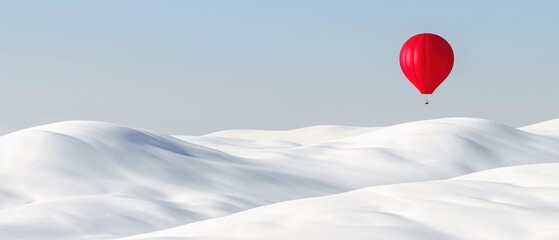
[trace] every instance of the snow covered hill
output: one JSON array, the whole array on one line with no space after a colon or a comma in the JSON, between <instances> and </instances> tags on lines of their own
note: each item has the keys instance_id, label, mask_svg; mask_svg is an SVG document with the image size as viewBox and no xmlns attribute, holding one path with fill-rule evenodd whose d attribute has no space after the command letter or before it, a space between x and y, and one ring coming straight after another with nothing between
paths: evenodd
<instances>
[{"instance_id":1,"label":"snow covered hill","mask_svg":"<svg viewBox=\"0 0 559 240\"><path fill-rule=\"evenodd\" d=\"M559 138L548 131L516 129L490 120L466 118L450 118L407 123L379 128L363 128L336 126L319 126L283 131L231 130L200 136L172 136L106 123L86 121L61 122L22 130L0 137L0 239L110 239L128 236L132 239L174 237L253 239L334 239L344 231L356 230L356 234L344 236L349 239L371 239L370 235L387 236L380 239L405 239L415 234L413 239L446 239L459 236L473 229L468 227L447 228L444 221L433 219L447 211L455 211L458 217L448 220L446 224L456 223L463 216L465 222L473 220L473 214L503 213L503 224L496 224L499 214L487 222L496 226L486 235L470 233L472 239L511 239L499 229L523 224L529 219L545 216L551 221L557 220L554 205L559 205L556 186L545 181L559 182L555 174L540 179L538 173L559 168ZM553 227L542 220L521 229L530 237L558 236L559 227ZM477 198L480 203L474 204L463 199ZM516 206L513 210L503 207L504 203Z\"/></svg>"},{"instance_id":2,"label":"snow covered hill","mask_svg":"<svg viewBox=\"0 0 559 240\"><path fill-rule=\"evenodd\" d=\"M207 136L229 137L249 140L254 141L286 141L304 145L321 143L333 140L357 135L372 131L377 128L353 127L328 125L323 125L319 126L315 126L283 131L261 130L230 130L217 132L206 135Z\"/></svg>"},{"instance_id":3,"label":"snow covered hill","mask_svg":"<svg viewBox=\"0 0 559 240\"><path fill-rule=\"evenodd\" d=\"M555 136L559 137L559 118L535 124L534 124L520 128L520 130L526 131L543 135L554 136Z\"/></svg>"},{"instance_id":4,"label":"snow covered hill","mask_svg":"<svg viewBox=\"0 0 559 240\"><path fill-rule=\"evenodd\" d=\"M472 239L559 239L559 163L548 164L515 166L485 171L447 180L420 182L369 187L336 195L291 201L269 205L224 217L199 222L154 233L146 234L124 239L173 239L170 237L181 237L185 239L304 239L308 240L335 239L423 239L427 240Z\"/></svg>"},{"instance_id":5,"label":"snow covered hill","mask_svg":"<svg viewBox=\"0 0 559 240\"><path fill-rule=\"evenodd\" d=\"M523 127L520 129L529 129L548 130L559 130L559 118L551 120L550 120L534 124Z\"/></svg>"}]
</instances>

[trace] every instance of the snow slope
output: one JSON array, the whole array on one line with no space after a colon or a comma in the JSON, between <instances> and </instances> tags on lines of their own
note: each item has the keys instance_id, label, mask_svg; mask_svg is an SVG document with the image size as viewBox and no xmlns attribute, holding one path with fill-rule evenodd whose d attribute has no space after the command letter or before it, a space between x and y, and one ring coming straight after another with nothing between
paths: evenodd
<instances>
[{"instance_id":1,"label":"snow slope","mask_svg":"<svg viewBox=\"0 0 559 240\"><path fill-rule=\"evenodd\" d=\"M322 125L318 126L314 126L284 131L262 130L229 130L212 133L206 136L229 137L254 141L287 141L303 145L321 143L333 140L357 135L372 131L377 128L339 126L329 125Z\"/></svg>"},{"instance_id":2,"label":"snow slope","mask_svg":"<svg viewBox=\"0 0 559 240\"><path fill-rule=\"evenodd\" d=\"M529 129L548 130L559 130L559 118L551 120L550 120L534 124L523 127L520 129Z\"/></svg>"},{"instance_id":3,"label":"snow slope","mask_svg":"<svg viewBox=\"0 0 559 240\"><path fill-rule=\"evenodd\" d=\"M536 168L557 167L552 163L559 163L559 138L553 135L522 131L490 120L466 118L451 118L407 123L381 128L361 128L334 126L320 126L284 131L233 130L201 136L172 136L106 123L83 121L62 122L26 129L0 137L0 239L109 239L150 233L149 237L170 236L175 237L194 236L198 239L214 239L218 237L234 237L238 239L296 237L306 239L323 228L337 228L343 226L361 231L387 235L387 239L403 239L389 234L397 232L375 227L385 220L366 205L352 204L336 206L336 211L326 210L333 205L328 199L339 199L340 204L350 201L364 201L384 209L384 197L414 202L397 193L424 189L426 199L437 197L434 202L451 201L464 193L450 191L451 187L466 181L452 178L478 172L486 177L499 176L499 169L480 172L489 169L531 164ZM430 221L428 217L405 222L398 215L414 220L416 211L391 212L391 208L382 213L395 218L389 225L396 229L412 228L434 239L460 235L461 228L441 233L438 225L423 225ZM488 184L467 180L468 193L499 191L500 185L493 181L512 181L505 172ZM547 212L546 204L559 204L559 198L553 198L554 186L541 186L545 200L533 210ZM344 220L346 210L351 212L350 224ZM333 235L316 235L328 239L338 239ZM447 211L444 207L433 206L434 211ZM510 221L522 223L523 219L511 217ZM224 229L219 235L210 229ZM296 231L289 226L305 226ZM303 211L316 205L316 211ZM530 203L519 201L518 205L523 206ZM355 234L355 240L366 235ZM553 237L555 228L548 228ZM164 229L178 227L170 232ZM527 229L530 234L539 231ZM392 191L379 189L401 189Z\"/></svg>"},{"instance_id":4,"label":"snow slope","mask_svg":"<svg viewBox=\"0 0 559 240\"><path fill-rule=\"evenodd\" d=\"M183 237L187 239L290 239L423 239L427 240L468 239L559 239L559 163L537 165L526 165L494 169L446 180L399 184L369 187L336 195L291 201L269 205L224 217L208 220L158 232L124 239L162 239L166 237Z\"/></svg>"},{"instance_id":5,"label":"snow slope","mask_svg":"<svg viewBox=\"0 0 559 240\"><path fill-rule=\"evenodd\" d=\"M559 118L535 124L534 124L520 128L520 130L526 131L543 135L554 136L559 137Z\"/></svg>"}]
</instances>

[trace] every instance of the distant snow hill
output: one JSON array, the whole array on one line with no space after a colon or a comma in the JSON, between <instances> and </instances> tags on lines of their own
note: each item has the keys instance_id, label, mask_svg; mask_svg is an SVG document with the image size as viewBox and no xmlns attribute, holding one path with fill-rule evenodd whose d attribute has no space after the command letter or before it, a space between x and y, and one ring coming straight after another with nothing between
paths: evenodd
<instances>
[{"instance_id":1,"label":"distant snow hill","mask_svg":"<svg viewBox=\"0 0 559 240\"><path fill-rule=\"evenodd\" d=\"M324 239L559 239L559 184L559 121L518 129L488 120L467 118L449 118L414 122L376 128L320 126L284 131L232 130L201 136L172 136L106 123L86 121L61 122L22 130L0 137L0 239Z\"/></svg>"}]
</instances>

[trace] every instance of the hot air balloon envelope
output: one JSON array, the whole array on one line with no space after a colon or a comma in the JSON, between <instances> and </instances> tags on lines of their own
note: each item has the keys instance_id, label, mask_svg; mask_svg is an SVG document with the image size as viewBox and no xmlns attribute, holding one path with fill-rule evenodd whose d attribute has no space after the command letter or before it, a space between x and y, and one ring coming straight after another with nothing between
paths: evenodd
<instances>
[{"instance_id":1,"label":"hot air balloon envelope","mask_svg":"<svg viewBox=\"0 0 559 240\"><path fill-rule=\"evenodd\" d=\"M421 33L412 37L405 42L400 52L400 65L404 74L411 83L419 90L421 94L432 94L435 90L446 78L450 73L452 69L454 61L454 56L452 48L446 40L436 34L428 33Z\"/></svg>"}]
</instances>

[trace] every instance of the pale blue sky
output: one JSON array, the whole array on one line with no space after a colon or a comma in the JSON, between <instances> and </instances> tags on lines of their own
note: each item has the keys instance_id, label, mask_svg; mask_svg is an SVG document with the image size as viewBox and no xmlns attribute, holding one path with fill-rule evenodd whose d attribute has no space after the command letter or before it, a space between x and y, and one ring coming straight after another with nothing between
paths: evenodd
<instances>
[{"instance_id":1,"label":"pale blue sky","mask_svg":"<svg viewBox=\"0 0 559 240\"><path fill-rule=\"evenodd\" d=\"M50 122L79 119L106 121L173 134L199 134L234 128L285 129L322 124L365 126L387 125L415 120L457 116L486 118L518 126L559 117L559 1L446 1L334 1L316 0L270 1L212 0L186 1L48 1L0 0L0 104L2 116L0 134ZM405 78L399 67L398 56L401 45L411 36L423 32L434 32L446 38L455 49L454 71L435 93L429 106L423 106L423 98Z\"/></svg>"}]
</instances>

